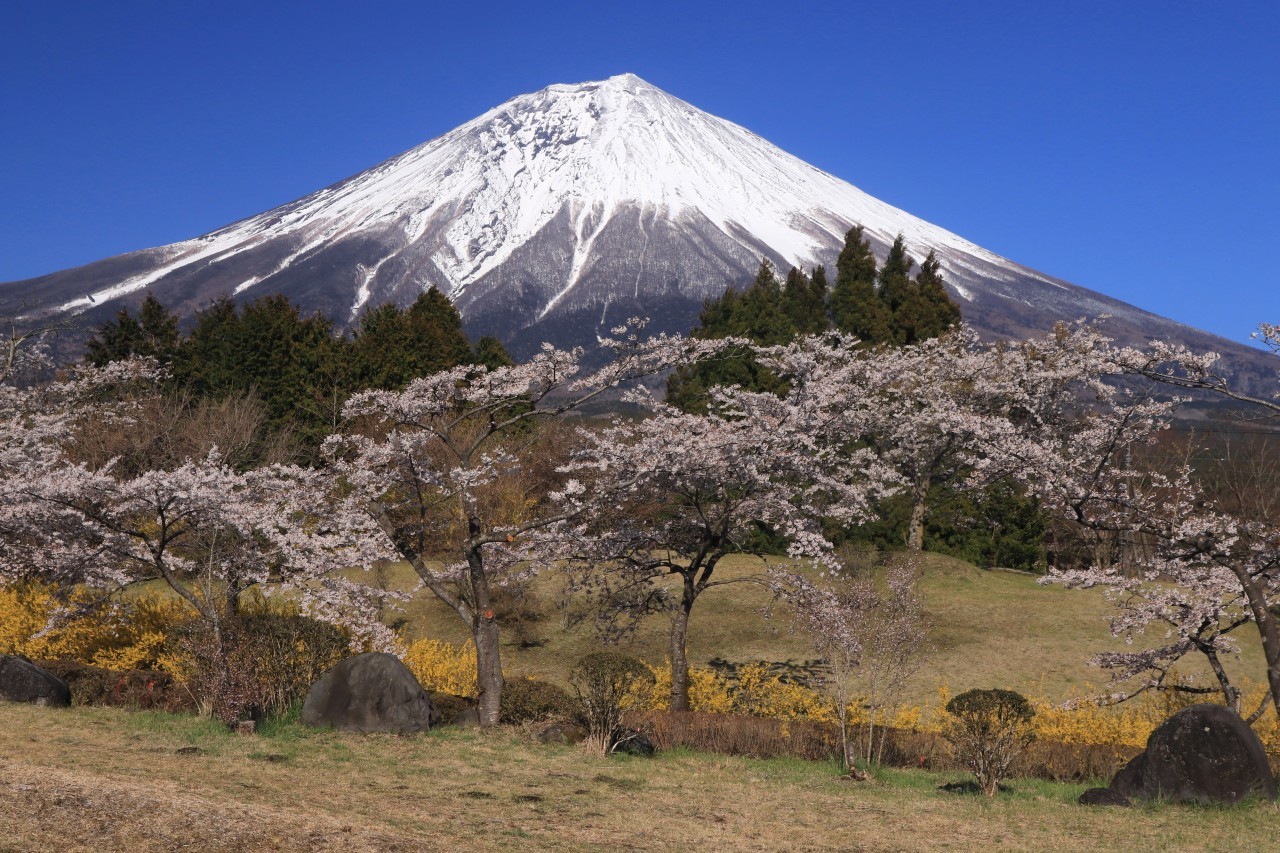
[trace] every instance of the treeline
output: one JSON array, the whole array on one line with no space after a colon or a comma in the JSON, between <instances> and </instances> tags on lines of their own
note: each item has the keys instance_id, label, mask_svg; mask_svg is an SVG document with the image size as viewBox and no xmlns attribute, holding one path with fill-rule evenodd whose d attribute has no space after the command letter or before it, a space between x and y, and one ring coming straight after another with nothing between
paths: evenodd
<instances>
[{"instance_id":1,"label":"treeline","mask_svg":"<svg viewBox=\"0 0 1280 853\"><path fill-rule=\"evenodd\" d=\"M319 314L305 315L283 295L266 296L240 306L225 296L198 313L188 334L181 333L177 317L149 293L135 315L123 308L114 320L102 325L87 346L86 360L97 367L137 355L152 357L170 370L169 390L203 400L220 400L236 395L252 395L262 403L268 431L292 436L301 459L312 459L323 439L339 425L342 405L353 391L366 389L401 390L413 379L467 363L496 367L513 363L499 340L485 336L472 345L464 333L458 311L444 294L433 287L406 309L390 303L368 311L351 334L338 334L331 320Z\"/></svg>"},{"instance_id":2,"label":"treeline","mask_svg":"<svg viewBox=\"0 0 1280 853\"><path fill-rule=\"evenodd\" d=\"M856 337L863 347L908 345L939 336L962 322L960 309L946 292L939 264L932 250L913 277L914 263L900 234L890 249L883 266L879 266L861 225L849 230L836 264L835 283L830 285L825 267L819 266L808 272L793 267L782 281L769 261L764 259L752 285L740 292L731 288L703 305L699 325L691 334L703 338L742 337L762 346L785 344L799 336L835 330ZM673 374L668 384L668 401L687 412L705 412L707 390L713 386L734 385L761 391L780 390L779 380L748 357L718 359Z\"/></svg>"},{"instance_id":3,"label":"treeline","mask_svg":"<svg viewBox=\"0 0 1280 853\"><path fill-rule=\"evenodd\" d=\"M823 265L807 272L793 267L782 280L766 258L751 285L742 292L729 288L720 296L706 301L692 336L702 338L741 337L761 346L783 345L805 335L837 331L857 338L861 348L906 346L943 335L961 324L961 308L948 296L937 257L931 251L916 271L902 235L893 242L883 265L879 265L861 225L848 230L831 284ZM904 492L876 504L876 521L828 533L835 542L889 549L920 547L983 565L1039 571L1045 567L1048 519L1037 503L1013 482L997 482L979 492L958 486L969 471L951 466L942 458L937 471L927 473L920 497ZM704 361L674 373L668 380L667 401L688 413L706 413L711 387L736 385L753 391L784 392L785 382L745 354ZM786 541L764 528L749 545L750 549L782 553ZM912 539L913 502L926 508L918 541ZM868 437L850 436L852 442L869 441Z\"/></svg>"}]
</instances>

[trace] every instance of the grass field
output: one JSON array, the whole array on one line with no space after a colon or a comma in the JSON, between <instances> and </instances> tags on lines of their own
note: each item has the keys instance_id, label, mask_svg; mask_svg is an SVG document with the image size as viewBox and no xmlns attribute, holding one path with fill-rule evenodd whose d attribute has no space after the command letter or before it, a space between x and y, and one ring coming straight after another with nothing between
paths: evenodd
<instances>
[{"instance_id":1,"label":"grass field","mask_svg":"<svg viewBox=\"0 0 1280 853\"><path fill-rule=\"evenodd\" d=\"M761 760L676 752L649 759L592 756L575 747L538 745L522 730L440 730L421 736L345 735L284 724L244 737L200 718L89 708L55 710L4 704L0 706L0 850L381 850L609 849L832 850L1016 849L1085 851L1124 848L1172 850L1270 850L1280 829L1280 808L1267 802L1228 808L1153 806L1130 810L1092 809L1073 803L1084 786L1016 780L995 800L938 788L964 776L883 770L871 784L841 780L834 765L793 760Z\"/></svg>"},{"instance_id":2,"label":"grass field","mask_svg":"<svg viewBox=\"0 0 1280 853\"><path fill-rule=\"evenodd\" d=\"M977 569L970 564L940 555L925 554L922 589L935 626L930 638L935 647L903 698L911 704L937 702L939 685L944 683L955 693L974 687L1000 687L1057 700L1104 686L1108 674L1089 665L1089 656L1101 650L1122 648L1122 642L1110 637L1107 618L1111 609L1099 591L1077 591L1038 585L1036 577L1017 572ZM800 662L815 656L804 637L796 633L782 613L768 620L763 613L771 598L764 588L750 582L712 588L698 599L690 624L689 653L692 664L702 667L717 657L737 664L759 660ZM583 654L598 647L590 619L568 629L556 604L562 581L553 575L536 580L533 589L543 617L528 629L541 645L521 647L509 629L502 652L507 674L528 675L563 683L569 667ZM463 642L468 635L454 613L424 591L405 607L407 635ZM657 664L667 659L669 622L662 615L649 616L636 632L619 649ZM722 577L747 578L762 572L762 563L756 558L732 557L719 570ZM1253 637L1243 636L1244 672L1261 681L1265 674ZM413 575L407 565L396 568L394 581L406 586Z\"/></svg>"}]
</instances>

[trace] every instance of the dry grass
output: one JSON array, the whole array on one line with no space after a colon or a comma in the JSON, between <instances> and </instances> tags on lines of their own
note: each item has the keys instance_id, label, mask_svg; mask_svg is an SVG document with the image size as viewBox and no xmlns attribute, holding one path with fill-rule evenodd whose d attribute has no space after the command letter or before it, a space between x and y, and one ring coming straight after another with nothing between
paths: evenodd
<instances>
[{"instance_id":1,"label":"dry grass","mask_svg":"<svg viewBox=\"0 0 1280 853\"><path fill-rule=\"evenodd\" d=\"M1058 700L1102 686L1108 676L1088 664L1091 654L1123 645L1110 637L1106 619L1111 610L1098 591L1081 591L1038 585L1035 577L1016 572L980 570L965 561L926 553L923 593L936 626L931 638L937 650L911 682L903 699L909 704L938 703L937 687L945 682L954 694L973 687L998 687ZM767 620L762 613L770 599L765 589L750 582L713 588L698 600L690 623L689 660L702 667L717 657L733 663L812 659L814 651L781 614ZM590 621L565 630L554 605L562 581L552 574L536 580L533 588L546 615L532 629L543 645L521 648L507 630L503 656L504 669L512 675L530 675L566 685L567 670L581 655L598 648ZM462 642L467 633L453 612L424 591L408 604L404 615L409 635ZM668 658L668 621L663 615L650 616L620 650L657 664ZM759 574L764 566L756 557L728 557L719 573L721 577L743 578ZM1251 637L1242 635L1246 672L1261 681L1265 673ZM394 568L396 582L409 587L412 572L406 565Z\"/></svg>"},{"instance_id":2,"label":"dry grass","mask_svg":"<svg viewBox=\"0 0 1280 853\"><path fill-rule=\"evenodd\" d=\"M1082 787L1016 780L994 803L979 796L941 792L938 785L961 777L885 770L877 782L865 784L837 780L834 765L793 760L762 760L675 752L651 760L591 756L576 748L538 746L520 731L447 731L412 737L340 735L285 726L258 736L232 736L197 718L90 708L62 711L0 704L0 850L389 850L596 849L873 850L968 849L1111 850L1118 845L1174 850L1267 849L1280 829L1280 812L1272 803L1233 808L1152 807L1126 811L1079 807L1072 802Z\"/></svg>"}]
</instances>

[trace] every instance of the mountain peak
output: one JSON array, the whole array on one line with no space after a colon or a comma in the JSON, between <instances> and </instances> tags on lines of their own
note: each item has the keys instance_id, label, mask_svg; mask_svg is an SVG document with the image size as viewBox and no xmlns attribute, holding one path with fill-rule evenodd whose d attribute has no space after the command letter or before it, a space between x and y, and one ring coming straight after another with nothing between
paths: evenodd
<instances>
[{"instance_id":1,"label":"mountain peak","mask_svg":"<svg viewBox=\"0 0 1280 853\"><path fill-rule=\"evenodd\" d=\"M780 268L834 263L848 228L858 223L881 256L900 233L917 261L933 250L969 322L993 335L1013 337L1051 327L1053 320L1108 314L1144 335L1158 330L1160 318L1031 271L884 202L794 157L737 124L706 113L628 72L599 81L557 85L513 98L436 139L302 199L189 240L2 287L50 314L83 313L88 323L103 321L150 289L169 307L188 315L223 293L242 298L283 293L308 311L321 311L341 325L355 324L366 307L392 301L405 305L433 285L453 298L472 334L495 334L526 355L545 339L563 345L586 343L630 316L650 316L654 330L685 331L694 325L704 299L750 280L763 255Z\"/></svg>"}]
</instances>

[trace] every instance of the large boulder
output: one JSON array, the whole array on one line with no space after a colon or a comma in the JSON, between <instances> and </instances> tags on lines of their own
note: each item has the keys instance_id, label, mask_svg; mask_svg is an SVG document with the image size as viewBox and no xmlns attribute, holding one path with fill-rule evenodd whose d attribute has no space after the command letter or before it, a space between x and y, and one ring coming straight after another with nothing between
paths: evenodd
<instances>
[{"instance_id":1,"label":"large boulder","mask_svg":"<svg viewBox=\"0 0 1280 853\"><path fill-rule=\"evenodd\" d=\"M439 715L427 694L414 676L397 657L384 653L366 653L344 660L325 673L310 689L302 709L302 723L313 726L330 726L342 731L407 733L427 730L439 720Z\"/></svg>"},{"instance_id":2,"label":"large boulder","mask_svg":"<svg viewBox=\"0 0 1280 853\"><path fill-rule=\"evenodd\" d=\"M67 707L72 703L68 685L56 676L33 664L24 658L10 655L0 655L0 700L56 707Z\"/></svg>"},{"instance_id":3,"label":"large boulder","mask_svg":"<svg viewBox=\"0 0 1280 853\"><path fill-rule=\"evenodd\" d=\"M1149 738L1146 749L1115 775L1109 787L1117 793L1134 800L1162 799L1173 802L1236 803L1251 795L1276 798L1276 785L1263 747L1255 732L1231 709L1223 705L1199 704L1179 711L1159 726Z\"/></svg>"}]
</instances>

